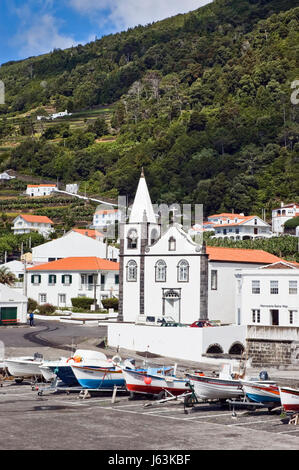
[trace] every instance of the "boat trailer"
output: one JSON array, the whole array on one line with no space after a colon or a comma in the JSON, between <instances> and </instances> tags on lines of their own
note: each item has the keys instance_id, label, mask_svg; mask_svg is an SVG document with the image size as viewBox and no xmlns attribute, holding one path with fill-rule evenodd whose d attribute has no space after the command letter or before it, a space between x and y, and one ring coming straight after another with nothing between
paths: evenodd
<instances>
[{"instance_id":1,"label":"boat trailer","mask_svg":"<svg viewBox=\"0 0 299 470\"><path fill-rule=\"evenodd\" d=\"M229 407L232 412L232 417L237 417L236 413L235 408L244 408L248 410L254 411L257 409L267 408L269 413L276 411L281 410L281 405L277 407L277 402L259 402L249 401L245 396L245 399L240 401L229 399L225 401L229 404Z\"/></svg>"},{"instance_id":2,"label":"boat trailer","mask_svg":"<svg viewBox=\"0 0 299 470\"><path fill-rule=\"evenodd\" d=\"M91 398L91 393L108 392L112 392L112 398L115 402L116 392L124 392L128 393L125 387L114 386L114 389L108 388L101 388L93 389L85 388L78 386L70 386L64 385L62 381L57 377L52 380L51 384L40 386L40 385L32 389L36 391L38 396L44 396L45 392L52 393L65 393L68 395L71 393L78 393L78 398L82 399Z\"/></svg>"}]
</instances>

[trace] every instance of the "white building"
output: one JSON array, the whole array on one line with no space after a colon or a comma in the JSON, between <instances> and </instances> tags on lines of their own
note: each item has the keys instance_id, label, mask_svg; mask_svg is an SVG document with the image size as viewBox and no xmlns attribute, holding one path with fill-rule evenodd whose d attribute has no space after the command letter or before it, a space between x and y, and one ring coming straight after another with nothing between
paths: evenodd
<instances>
[{"instance_id":1,"label":"white building","mask_svg":"<svg viewBox=\"0 0 299 470\"><path fill-rule=\"evenodd\" d=\"M52 226L53 224L52 220L45 216L37 216L29 214L21 214L15 218L13 222L12 230L14 231L14 235L25 234L33 232L37 232L47 238L54 230Z\"/></svg>"},{"instance_id":2,"label":"white building","mask_svg":"<svg viewBox=\"0 0 299 470\"><path fill-rule=\"evenodd\" d=\"M72 194L77 194L79 189L79 185L76 183L72 183L74 184L67 184L66 187L66 192L68 192Z\"/></svg>"},{"instance_id":3,"label":"white building","mask_svg":"<svg viewBox=\"0 0 299 470\"><path fill-rule=\"evenodd\" d=\"M280 208L277 208L272 211L272 229L273 233L278 234L280 234L284 233L284 223L288 220L294 217L299 216L299 204L297 203L293 203L285 205L282 201Z\"/></svg>"},{"instance_id":4,"label":"white building","mask_svg":"<svg viewBox=\"0 0 299 470\"><path fill-rule=\"evenodd\" d=\"M21 294L23 291L24 282L23 284L25 273L25 265L22 261L14 260L0 265L0 268L6 268L14 275L17 280L14 286L10 286L12 287L19 290Z\"/></svg>"},{"instance_id":5,"label":"white building","mask_svg":"<svg viewBox=\"0 0 299 470\"><path fill-rule=\"evenodd\" d=\"M27 309L28 299L22 294L16 291L15 289L2 284L0 284L0 326L6 326L13 325L19 323L23 324L27 323Z\"/></svg>"},{"instance_id":6,"label":"white building","mask_svg":"<svg viewBox=\"0 0 299 470\"><path fill-rule=\"evenodd\" d=\"M88 235L86 237L85 233L79 232L76 229L69 232L63 236L38 246L32 248L32 264L38 264L45 263L68 257L79 257L77 256L91 257L106 258L113 261L118 261L119 257L119 251L117 248L107 245L100 240L95 239Z\"/></svg>"},{"instance_id":7,"label":"white building","mask_svg":"<svg viewBox=\"0 0 299 470\"><path fill-rule=\"evenodd\" d=\"M236 270L242 269L247 270L255 270L263 266L280 261L282 260L278 257L262 250L257 250L233 248L207 246L207 252L209 256L209 276L208 307L208 315L210 320L217 320L224 324L234 324L236 320L236 305L235 276Z\"/></svg>"},{"instance_id":8,"label":"white building","mask_svg":"<svg viewBox=\"0 0 299 470\"><path fill-rule=\"evenodd\" d=\"M233 240L241 240L263 238L270 238L273 236L270 225L257 216L245 216L241 218L241 219L237 217L233 218L228 218L227 221L220 220L220 223L214 225L215 235L214 233L213 238L225 238Z\"/></svg>"},{"instance_id":9,"label":"white building","mask_svg":"<svg viewBox=\"0 0 299 470\"><path fill-rule=\"evenodd\" d=\"M37 265L27 269L27 296L37 301L40 305L48 303L58 307L72 307L71 298L86 297L94 299L96 304L101 306L101 300L105 298L118 297L119 285L119 264L108 260L99 258L95 257L72 257L62 259L48 263Z\"/></svg>"},{"instance_id":10,"label":"white building","mask_svg":"<svg viewBox=\"0 0 299 470\"><path fill-rule=\"evenodd\" d=\"M26 194L31 197L35 197L48 196L54 191L58 188L56 184L40 184L38 185L27 185Z\"/></svg>"},{"instance_id":11,"label":"white building","mask_svg":"<svg viewBox=\"0 0 299 470\"><path fill-rule=\"evenodd\" d=\"M15 176L11 176L6 172L4 172L0 174L0 180L8 180L15 179Z\"/></svg>"},{"instance_id":12,"label":"white building","mask_svg":"<svg viewBox=\"0 0 299 470\"><path fill-rule=\"evenodd\" d=\"M256 269L246 270L237 270L235 275L236 279L236 296L237 300L236 309L236 323L245 325L266 326L281 326L288 327L292 326L299 327L299 264L281 261L276 263Z\"/></svg>"},{"instance_id":13,"label":"white building","mask_svg":"<svg viewBox=\"0 0 299 470\"><path fill-rule=\"evenodd\" d=\"M115 224L116 222L120 220L120 211L117 209L102 209L96 211L93 217L93 227L101 229L109 225Z\"/></svg>"}]
</instances>

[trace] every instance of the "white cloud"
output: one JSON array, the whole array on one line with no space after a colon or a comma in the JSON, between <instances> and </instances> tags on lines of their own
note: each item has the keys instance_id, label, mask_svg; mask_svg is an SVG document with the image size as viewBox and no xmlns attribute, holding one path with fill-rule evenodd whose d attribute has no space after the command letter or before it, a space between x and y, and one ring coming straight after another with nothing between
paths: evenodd
<instances>
[{"instance_id":1,"label":"white cloud","mask_svg":"<svg viewBox=\"0 0 299 470\"><path fill-rule=\"evenodd\" d=\"M91 16L94 20L98 19L103 25L103 15L106 26L110 22L111 29L119 31L131 27L139 25L143 25L169 17L181 13L185 13L189 11L194 10L212 1L213 0L123 0L69 0L69 5L80 13Z\"/></svg>"},{"instance_id":2,"label":"white cloud","mask_svg":"<svg viewBox=\"0 0 299 470\"><path fill-rule=\"evenodd\" d=\"M49 52L55 48L59 48L63 49L68 48L77 43L73 37L61 34L59 31L59 27L57 19L53 16L49 14L45 14L31 18L30 28L24 24L21 31L14 36L13 41L14 44L19 47L19 57L25 57L43 54Z\"/></svg>"}]
</instances>

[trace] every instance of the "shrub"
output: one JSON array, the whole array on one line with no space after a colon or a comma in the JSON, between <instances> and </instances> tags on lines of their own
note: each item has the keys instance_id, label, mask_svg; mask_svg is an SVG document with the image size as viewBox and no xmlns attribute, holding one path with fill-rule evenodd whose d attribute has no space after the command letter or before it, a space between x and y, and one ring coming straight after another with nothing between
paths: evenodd
<instances>
[{"instance_id":1,"label":"shrub","mask_svg":"<svg viewBox=\"0 0 299 470\"><path fill-rule=\"evenodd\" d=\"M38 302L31 298L28 298L28 309L27 307L28 312L32 312L38 308Z\"/></svg>"},{"instance_id":2,"label":"shrub","mask_svg":"<svg viewBox=\"0 0 299 470\"><path fill-rule=\"evenodd\" d=\"M118 298L114 297L113 298L103 299L102 302L104 308L108 310L108 309L112 308L117 311L118 309Z\"/></svg>"},{"instance_id":3,"label":"shrub","mask_svg":"<svg viewBox=\"0 0 299 470\"><path fill-rule=\"evenodd\" d=\"M49 315L53 314L56 310L56 309L53 305L49 304L44 304L38 307L38 309L40 314L43 315Z\"/></svg>"},{"instance_id":4,"label":"shrub","mask_svg":"<svg viewBox=\"0 0 299 470\"><path fill-rule=\"evenodd\" d=\"M74 307L81 309L86 309L90 310L90 306L94 303L94 299L85 297L80 297L76 298L72 298L71 300L73 308Z\"/></svg>"}]
</instances>

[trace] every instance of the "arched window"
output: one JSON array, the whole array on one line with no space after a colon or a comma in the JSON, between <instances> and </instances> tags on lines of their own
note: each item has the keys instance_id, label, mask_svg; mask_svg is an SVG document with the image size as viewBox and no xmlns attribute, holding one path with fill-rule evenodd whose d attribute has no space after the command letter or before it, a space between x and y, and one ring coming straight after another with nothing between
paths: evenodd
<instances>
[{"instance_id":1,"label":"arched window","mask_svg":"<svg viewBox=\"0 0 299 470\"><path fill-rule=\"evenodd\" d=\"M189 282L189 264L186 260L182 260L178 263L177 267L178 271L178 282Z\"/></svg>"},{"instance_id":2,"label":"arched window","mask_svg":"<svg viewBox=\"0 0 299 470\"><path fill-rule=\"evenodd\" d=\"M166 282L166 275L167 267L165 261L161 260L158 260L155 266L155 281L158 282Z\"/></svg>"},{"instance_id":3,"label":"arched window","mask_svg":"<svg viewBox=\"0 0 299 470\"><path fill-rule=\"evenodd\" d=\"M127 237L127 248L130 249L136 249L137 247L138 238L137 231L134 229L132 229L128 232Z\"/></svg>"},{"instance_id":4,"label":"arched window","mask_svg":"<svg viewBox=\"0 0 299 470\"><path fill-rule=\"evenodd\" d=\"M136 261L132 260L130 260L127 264L127 268L126 266L127 272L127 281L130 282L136 282L137 280L137 265Z\"/></svg>"},{"instance_id":5,"label":"arched window","mask_svg":"<svg viewBox=\"0 0 299 470\"><path fill-rule=\"evenodd\" d=\"M176 241L174 237L170 237L168 243L168 247L169 251L175 251L176 249Z\"/></svg>"}]
</instances>

